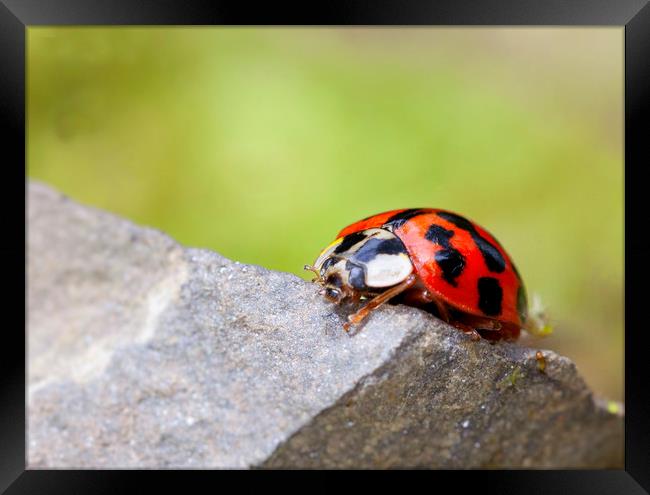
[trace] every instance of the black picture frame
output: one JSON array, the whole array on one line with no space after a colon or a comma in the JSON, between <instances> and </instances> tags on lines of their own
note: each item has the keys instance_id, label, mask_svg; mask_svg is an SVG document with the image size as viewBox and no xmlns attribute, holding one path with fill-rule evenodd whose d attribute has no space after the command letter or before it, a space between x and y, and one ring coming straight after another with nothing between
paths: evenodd
<instances>
[{"instance_id":1,"label":"black picture frame","mask_svg":"<svg viewBox=\"0 0 650 495\"><path fill-rule=\"evenodd\" d=\"M7 267L17 275L5 284L5 314L13 314L25 293L24 289L25 245L15 240L27 238L25 225L18 216L16 204L25 204L26 190L19 187L21 168L16 163L25 163L25 43L27 27L41 25L207 25L480 25L619 26L625 30L625 348L625 468L620 470L455 471L430 471L456 485L459 481L478 483L482 492L541 494L552 493L650 493L650 400L645 385L650 369L646 353L647 331L641 321L642 298L647 294L644 281L650 280L650 270L643 256L650 253L642 234L649 224L645 208L643 170L649 163L643 123L650 114L650 7L647 0L417 0L324 2L317 5L307 2L293 6L266 3L150 0L0 0L0 116L4 146L4 160L4 172L9 174L1 195L5 213L6 237L2 249ZM169 479L172 473L145 471L112 471L26 470L25 336L18 325L5 325L0 381L0 449L0 488L8 493L118 493L148 482L153 474ZM182 471L180 478L209 475L208 471Z\"/></svg>"}]
</instances>

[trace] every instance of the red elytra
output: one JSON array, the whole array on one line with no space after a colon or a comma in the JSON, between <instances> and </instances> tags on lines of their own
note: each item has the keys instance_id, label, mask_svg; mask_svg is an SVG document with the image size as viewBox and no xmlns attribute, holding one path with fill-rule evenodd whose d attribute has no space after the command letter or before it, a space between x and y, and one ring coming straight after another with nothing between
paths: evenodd
<instances>
[{"instance_id":1,"label":"red elytra","mask_svg":"<svg viewBox=\"0 0 650 495\"><path fill-rule=\"evenodd\" d=\"M398 209L381 213L351 224L340 231L338 238L370 228L383 228L389 230L401 240L408 252L416 274L427 289L451 308L463 316L464 327L481 324L486 321L498 322L498 333L491 332L493 338L516 339L526 322L528 309L525 287L510 256L490 233L476 223L448 210L427 208L414 209Z\"/></svg>"}]
</instances>

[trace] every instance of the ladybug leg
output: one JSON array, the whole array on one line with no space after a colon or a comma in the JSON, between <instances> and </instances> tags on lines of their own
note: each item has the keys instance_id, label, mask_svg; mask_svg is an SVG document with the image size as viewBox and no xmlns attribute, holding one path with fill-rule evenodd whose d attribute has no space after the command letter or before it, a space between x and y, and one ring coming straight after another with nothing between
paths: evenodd
<instances>
[{"instance_id":1,"label":"ladybug leg","mask_svg":"<svg viewBox=\"0 0 650 495\"><path fill-rule=\"evenodd\" d=\"M454 324L455 327L470 335L471 339L474 341L478 341L482 339L480 334L474 326L465 324L461 322L455 321Z\"/></svg>"},{"instance_id":2,"label":"ladybug leg","mask_svg":"<svg viewBox=\"0 0 650 495\"><path fill-rule=\"evenodd\" d=\"M447 304L426 288L418 287L405 294L403 302L408 305L422 308L432 313L440 319L448 323L451 323L451 316ZM432 312L431 303L436 307L436 313Z\"/></svg>"},{"instance_id":3,"label":"ladybug leg","mask_svg":"<svg viewBox=\"0 0 650 495\"><path fill-rule=\"evenodd\" d=\"M374 310L392 298L404 291L410 288L416 283L417 279L416 274L411 274L405 281L389 289L370 300L366 305L353 314L348 316L348 321L342 325L346 332L349 331L351 326L358 324Z\"/></svg>"},{"instance_id":4,"label":"ladybug leg","mask_svg":"<svg viewBox=\"0 0 650 495\"><path fill-rule=\"evenodd\" d=\"M351 298L351 302L354 304L360 303L362 295L361 292L356 291L352 294Z\"/></svg>"}]
</instances>

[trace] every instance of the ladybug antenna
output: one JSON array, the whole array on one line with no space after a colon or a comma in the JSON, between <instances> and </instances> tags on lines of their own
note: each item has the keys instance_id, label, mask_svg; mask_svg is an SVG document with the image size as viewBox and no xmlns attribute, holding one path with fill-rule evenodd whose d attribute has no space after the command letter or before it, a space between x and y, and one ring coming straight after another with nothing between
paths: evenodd
<instances>
[{"instance_id":1,"label":"ladybug antenna","mask_svg":"<svg viewBox=\"0 0 650 495\"><path fill-rule=\"evenodd\" d=\"M321 283L321 279L319 271L314 267L311 265L306 264L305 266L304 264L304 270L313 272L316 276L316 278L312 279L312 282L316 282Z\"/></svg>"}]
</instances>

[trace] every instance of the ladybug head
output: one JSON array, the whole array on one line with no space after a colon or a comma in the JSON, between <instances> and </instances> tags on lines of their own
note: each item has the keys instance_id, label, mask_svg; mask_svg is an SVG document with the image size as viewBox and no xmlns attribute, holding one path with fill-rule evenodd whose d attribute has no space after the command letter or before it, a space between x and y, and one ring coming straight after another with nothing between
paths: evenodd
<instances>
[{"instance_id":1,"label":"ladybug head","mask_svg":"<svg viewBox=\"0 0 650 495\"><path fill-rule=\"evenodd\" d=\"M349 269L345 266L348 264L344 258L332 254L320 263L316 263L315 266L305 265L305 269L312 271L317 275L313 281L320 284L323 288L318 292L330 301L334 303L339 303L346 298L353 295L354 289L350 284Z\"/></svg>"},{"instance_id":2,"label":"ladybug head","mask_svg":"<svg viewBox=\"0 0 650 495\"><path fill-rule=\"evenodd\" d=\"M374 228L361 231L337 239L323 250L313 266L304 266L317 275L315 281L323 286L321 293L332 302L338 303L347 298L380 292L405 280L413 272L413 267L405 247L395 235L383 229Z\"/></svg>"}]
</instances>

